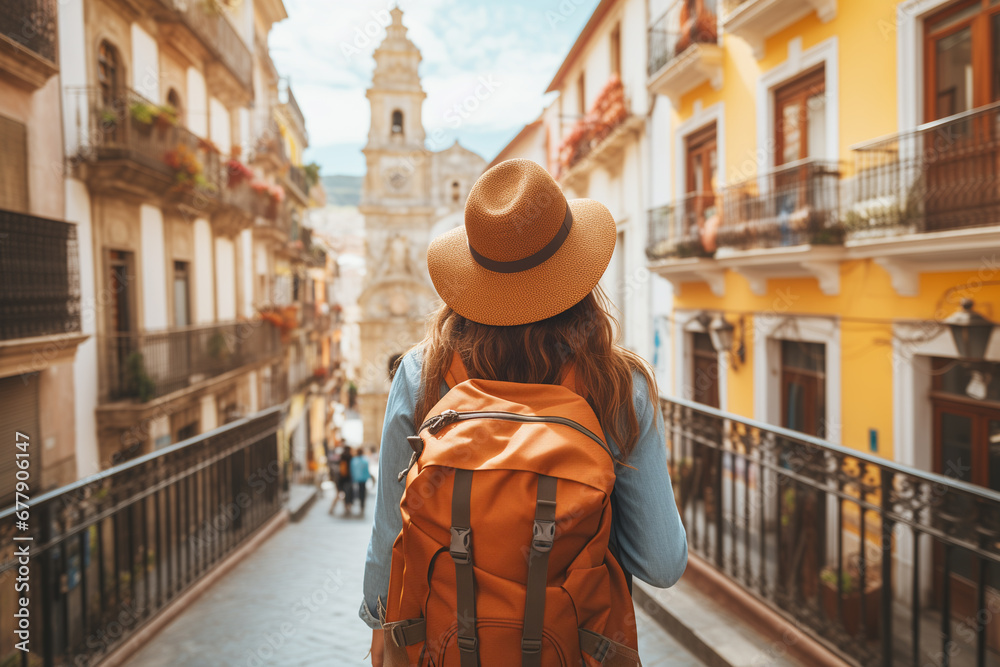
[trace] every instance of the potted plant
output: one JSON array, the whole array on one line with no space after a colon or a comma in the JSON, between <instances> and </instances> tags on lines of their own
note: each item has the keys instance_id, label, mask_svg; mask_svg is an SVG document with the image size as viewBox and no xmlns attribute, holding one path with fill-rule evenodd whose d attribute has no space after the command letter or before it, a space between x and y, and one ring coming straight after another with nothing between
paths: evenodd
<instances>
[{"instance_id":1,"label":"potted plant","mask_svg":"<svg viewBox=\"0 0 1000 667\"><path fill-rule=\"evenodd\" d=\"M142 100L133 100L129 106L129 113L136 127L145 132L150 132L158 114L157 107Z\"/></svg>"},{"instance_id":2,"label":"potted plant","mask_svg":"<svg viewBox=\"0 0 1000 667\"><path fill-rule=\"evenodd\" d=\"M179 121L177 111L172 105L161 105L156 107L154 121L156 128L162 133L178 125Z\"/></svg>"},{"instance_id":3,"label":"potted plant","mask_svg":"<svg viewBox=\"0 0 1000 667\"><path fill-rule=\"evenodd\" d=\"M863 614L865 634L865 639L874 640L880 639L880 611L882 583L879 577L873 572L874 568L869 567L865 583L864 607L863 609L860 588L860 574L856 565L851 565L842 572L838 586L836 569L831 567L824 568L821 573L821 604L825 615L832 621L838 621L838 596L840 600L843 628L849 636L857 636L861 631ZM857 559L856 555L849 559L853 562Z\"/></svg>"},{"instance_id":4,"label":"potted plant","mask_svg":"<svg viewBox=\"0 0 1000 667\"><path fill-rule=\"evenodd\" d=\"M226 162L227 180L227 187L235 189L244 183L249 182L253 179L254 175L253 171L245 164L241 161L235 155Z\"/></svg>"},{"instance_id":5,"label":"potted plant","mask_svg":"<svg viewBox=\"0 0 1000 667\"><path fill-rule=\"evenodd\" d=\"M142 402L147 402L155 396L155 383L146 371L142 353L136 351L131 353L126 359L125 365L126 393Z\"/></svg>"}]
</instances>

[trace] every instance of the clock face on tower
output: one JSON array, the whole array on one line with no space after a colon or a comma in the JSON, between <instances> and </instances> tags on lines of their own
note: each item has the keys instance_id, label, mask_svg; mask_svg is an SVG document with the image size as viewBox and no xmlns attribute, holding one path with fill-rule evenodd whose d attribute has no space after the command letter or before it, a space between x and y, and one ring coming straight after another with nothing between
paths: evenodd
<instances>
[{"instance_id":1,"label":"clock face on tower","mask_svg":"<svg viewBox=\"0 0 1000 667\"><path fill-rule=\"evenodd\" d=\"M408 189L412 172L412 168L407 165L390 159L382 160L381 167L382 176L389 190L396 193L400 193Z\"/></svg>"}]
</instances>

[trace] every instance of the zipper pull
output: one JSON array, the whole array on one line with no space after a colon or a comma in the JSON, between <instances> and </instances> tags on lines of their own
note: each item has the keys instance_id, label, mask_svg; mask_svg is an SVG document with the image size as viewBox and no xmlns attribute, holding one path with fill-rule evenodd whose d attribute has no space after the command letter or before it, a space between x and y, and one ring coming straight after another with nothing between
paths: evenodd
<instances>
[{"instance_id":1,"label":"zipper pull","mask_svg":"<svg viewBox=\"0 0 1000 667\"><path fill-rule=\"evenodd\" d=\"M431 434L436 434L446 426L457 421L460 415L456 410L446 410L445 411L431 419L428 429Z\"/></svg>"}]
</instances>

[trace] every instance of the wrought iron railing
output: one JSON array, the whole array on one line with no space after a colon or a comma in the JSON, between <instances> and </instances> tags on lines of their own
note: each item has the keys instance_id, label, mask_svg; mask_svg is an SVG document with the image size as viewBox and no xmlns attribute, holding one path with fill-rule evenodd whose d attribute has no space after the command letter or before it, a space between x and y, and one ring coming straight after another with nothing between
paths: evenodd
<instances>
[{"instance_id":1,"label":"wrought iron railing","mask_svg":"<svg viewBox=\"0 0 1000 667\"><path fill-rule=\"evenodd\" d=\"M668 456L678 505L687 530L689 548L767 606L787 617L850 663L866 667L911 666L960 664L981 667L998 659L1000 620L993 612L1000 589L1000 493L960 481L974 463L960 459L950 460L943 475L923 472L793 431L760 423L685 400L662 398L661 404L666 426Z\"/></svg>"},{"instance_id":2,"label":"wrought iron railing","mask_svg":"<svg viewBox=\"0 0 1000 667\"><path fill-rule=\"evenodd\" d=\"M693 193L680 200L668 205L649 210L648 215L649 232L646 254L651 261L672 258L699 257L709 257L712 253L706 250L702 242L702 233L707 221L718 220L719 202L715 193Z\"/></svg>"},{"instance_id":3,"label":"wrought iron railing","mask_svg":"<svg viewBox=\"0 0 1000 667\"><path fill-rule=\"evenodd\" d=\"M840 196L841 169L837 163L819 160L803 160L785 165L758 177L727 187L724 192L723 214L717 240L718 246L739 249L766 248L807 244L828 245L842 243L843 235L838 216Z\"/></svg>"},{"instance_id":4,"label":"wrought iron railing","mask_svg":"<svg viewBox=\"0 0 1000 667\"><path fill-rule=\"evenodd\" d=\"M68 486L34 497L25 508L5 508L0 514L0 580L6 582L0 597L0 665L93 665L141 631L148 621L174 602L231 553L237 550L281 509L282 481L276 434L282 414L278 407L128 462ZM16 595L28 599L31 657L15 649L15 576L31 583ZM30 546L30 559L18 560L16 545ZM39 447L32 436L29 447Z\"/></svg>"},{"instance_id":5,"label":"wrought iron railing","mask_svg":"<svg viewBox=\"0 0 1000 667\"><path fill-rule=\"evenodd\" d=\"M308 181L304 169L294 165L290 165L288 172L288 182L297 190L300 197L308 201L309 191Z\"/></svg>"},{"instance_id":6,"label":"wrought iron railing","mask_svg":"<svg viewBox=\"0 0 1000 667\"><path fill-rule=\"evenodd\" d=\"M251 51L224 14L225 10L218 6L213 2L197 2L193 1L179 2L172 0L160 0L174 9L174 16L179 19L226 68L241 85L248 90L252 88L253 62Z\"/></svg>"},{"instance_id":7,"label":"wrought iron railing","mask_svg":"<svg viewBox=\"0 0 1000 667\"><path fill-rule=\"evenodd\" d=\"M80 306L80 274L76 225L0 209L0 340L8 340L81 331Z\"/></svg>"},{"instance_id":8,"label":"wrought iron railing","mask_svg":"<svg viewBox=\"0 0 1000 667\"><path fill-rule=\"evenodd\" d=\"M77 162L125 161L136 163L164 177L165 190L194 191L217 193L225 182L225 171L218 149L179 124L175 110L154 103L133 90L109 91L96 87L68 89L70 99L68 111L74 119L79 140L78 153L71 158Z\"/></svg>"},{"instance_id":9,"label":"wrought iron railing","mask_svg":"<svg viewBox=\"0 0 1000 667\"><path fill-rule=\"evenodd\" d=\"M850 205L844 214L845 226L854 237L933 232L1000 224L1000 102L920 126L914 130L879 139L854 148L855 170Z\"/></svg>"},{"instance_id":10,"label":"wrought iron railing","mask_svg":"<svg viewBox=\"0 0 1000 667\"><path fill-rule=\"evenodd\" d=\"M683 3L677 3L648 28L648 60L647 73L651 76L672 62L695 44L718 44L717 18L713 12L707 11L692 16L682 15Z\"/></svg>"},{"instance_id":11,"label":"wrought iron railing","mask_svg":"<svg viewBox=\"0 0 1000 667\"><path fill-rule=\"evenodd\" d=\"M280 165L288 164L289 158L284 139L277 121L271 118L256 139L254 149L254 159L266 157L275 161Z\"/></svg>"},{"instance_id":12,"label":"wrought iron railing","mask_svg":"<svg viewBox=\"0 0 1000 667\"><path fill-rule=\"evenodd\" d=\"M102 336L104 382L102 395L105 400L134 399L145 402L244 366L265 361L281 353L280 331L270 323L257 319L240 322L180 328L172 330L143 333L113 333Z\"/></svg>"},{"instance_id":13,"label":"wrought iron railing","mask_svg":"<svg viewBox=\"0 0 1000 667\"><path fill-rule=\"evenodd\" d=\"M0 34L17 43L55 65L57 58L57 0L5 0L0 10Z\"/></svg>"}]
</instances>

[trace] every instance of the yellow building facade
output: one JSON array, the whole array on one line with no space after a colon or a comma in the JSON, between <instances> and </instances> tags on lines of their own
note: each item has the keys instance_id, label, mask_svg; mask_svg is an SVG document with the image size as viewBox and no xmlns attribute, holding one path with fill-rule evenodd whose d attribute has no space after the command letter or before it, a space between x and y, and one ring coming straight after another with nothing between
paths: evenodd
<instances>
[{"instance_id":1,"label":"yellow building facade","mask_svg":"<svg viewBox=\"0 0 1000 667\"><path fill-rule=\"evenodd\" d=\"M990 452L1000 443L1000 336L994 331L984 351L963 362L947 320L972 298L974 311L992 321L1000 320L1000 106L1000 7L988 1L884 0L689 0L671 5L649 28L649 88L662 106L652 112L649 269L674 284L674 304L668 327L672 377L660 379L663 391L918 467L1000 489L1000 459Z\"/></svg>"}]
</instances>

